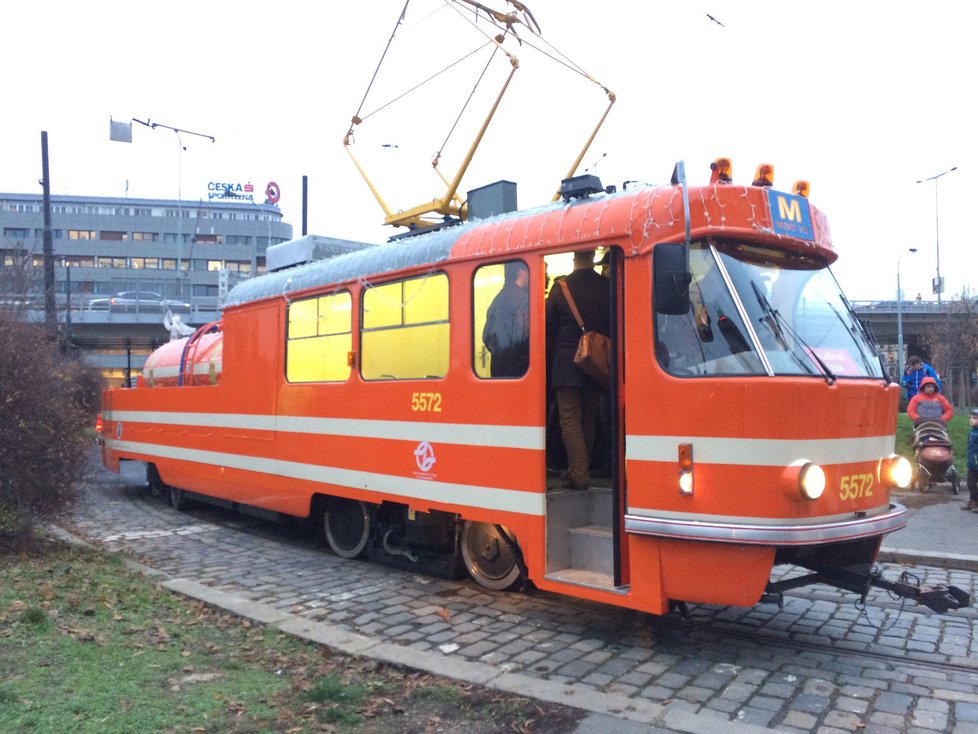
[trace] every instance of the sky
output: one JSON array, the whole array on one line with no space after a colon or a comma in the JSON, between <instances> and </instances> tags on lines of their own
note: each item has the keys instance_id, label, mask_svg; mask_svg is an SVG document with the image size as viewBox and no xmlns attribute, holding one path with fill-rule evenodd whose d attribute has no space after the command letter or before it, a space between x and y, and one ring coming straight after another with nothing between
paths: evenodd
<instances>
[{"instance_id":1,"label":"sky","mask_svg":"<svg viewBox=\"0 0 978 734\"><path fill-rule=\"evenodd\" d=\"M504 43L520 64L458 190L463 193L503 178L517 183L521 208L548 203L608 103L605 87L618 99L579 167L620 188L625 180L667 185L676 160L684 160L690 184L707 183L712 159L732 158L735 183L749 183L759 162L774 164L776 187L788 190L797 178L811 182L811 202L827 214L839 259L832 269L851 300L893 300L899 271L904 297L929 299L939 260L947 299L978 290L973 244L978 236L968 230L969 181L978 164L973 113L977 61L972 49L978 5L970 0L808 3L776 1L526 0L547 46L517 25L526 43ZM390 210L408 209L445 193L429 162L441 150L440 171L452 178L511 66L503 57L494 58L477 88L487 55L466 56L486 38L443 0L411 0L399 26L404 0L337 3L173 0L168 3L107 0L79 3L38 1L5 7L0 60L5 70L0 148L0 192L41 193L41 131L47 131L52 194L206 200L209 182L252 183L259 194L271 180L281 188L280 208L299 236L302 224L302 176L308 176L308 232L374 243L402 231L383 225L384 213L342 144L354 114L361 114L351 148ZM143 120L189 131L181 134L133 123L132 144L109 141L109 121ZM511 11L501 0L483 0L485 4ZM433 80L400 99L400 95L432 76ZM396 25L399 31L377 67Z\"/></svg>"}]
</instances>

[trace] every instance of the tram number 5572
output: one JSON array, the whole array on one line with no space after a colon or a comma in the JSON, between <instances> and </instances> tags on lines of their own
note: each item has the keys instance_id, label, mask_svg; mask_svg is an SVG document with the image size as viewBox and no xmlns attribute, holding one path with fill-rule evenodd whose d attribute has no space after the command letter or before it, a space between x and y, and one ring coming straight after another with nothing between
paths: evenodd
<instances>
[{"instance_id":1,"label":"tram number 5572","mask_svg":"<svg viewBox=\"0 0 978 734\"><path fill-rule=\"evenodd\" d=\"M840 500L855 499L872 496L872 490L874 482L873 474L867 473L865 474L855 474L842 477L840 488Z\"/></svg>"},{"instance_id":2,"label":"tram number 5572","mask_svg":"<svg viewBox=\"0 0 978 734\"><path fill-rule=\"evenodd\" d=\"M413 392L411 398L411 410L417 412L441 412L442 396L440 393L432 392Z\"/></svg>"}]
</instances>

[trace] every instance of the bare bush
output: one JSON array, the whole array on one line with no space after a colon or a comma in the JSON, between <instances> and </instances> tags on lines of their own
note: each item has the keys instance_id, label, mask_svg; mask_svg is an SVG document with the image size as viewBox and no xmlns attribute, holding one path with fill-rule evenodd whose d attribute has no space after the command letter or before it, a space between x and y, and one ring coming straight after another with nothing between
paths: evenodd
<instances>
[{"instance_id":1,"label":"bare bush","mask_svg":"<svg viewBox=\"0 0 978 734\"><path fill-rule=\"evenodd\" d=\"M974 379L978 357L978 300L966 292L956 300L946 301L940 321L932 327L923 341L931 356L931 361L941 376L943 393L958 407L974 406L978 400L978 391Z\"/></svg>"},{"instance_id":2,"label":"bare bush","mask_svg":"<svg viewBox=\"0 0 978 734\"><path fill-rule=\"evenodd\" d=\"M101 379L97 372L81 363L64 359L58 354L57 343L43 327L25 322L9 311L0 309L0 543L9 546L23 544L30 540L34 526L62 514L74 500L75 485L84 472L86 457L93 440L90 430L98 409Z\"/></svg>"}]
</instances>

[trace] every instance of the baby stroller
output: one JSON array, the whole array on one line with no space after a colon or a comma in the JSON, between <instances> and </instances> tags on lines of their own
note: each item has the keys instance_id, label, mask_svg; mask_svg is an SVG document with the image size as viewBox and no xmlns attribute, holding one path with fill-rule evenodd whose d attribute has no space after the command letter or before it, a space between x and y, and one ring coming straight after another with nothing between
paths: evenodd
<instances>
[{"instance_id":1,"label":"baby stroller","mask_svg":"<svg viewBox=\"0 0 978 734\"><path fill-rule=\"evenodd\" d=\"M917 467L915 482L918 489L922 492L926 492L937 483L944 481L950 482L953 494L958 495L960 488L960 478L953 464L952 445L945 424L939 421L923 421L914 426L913 445Z\"/></svg>"}]
</instances>

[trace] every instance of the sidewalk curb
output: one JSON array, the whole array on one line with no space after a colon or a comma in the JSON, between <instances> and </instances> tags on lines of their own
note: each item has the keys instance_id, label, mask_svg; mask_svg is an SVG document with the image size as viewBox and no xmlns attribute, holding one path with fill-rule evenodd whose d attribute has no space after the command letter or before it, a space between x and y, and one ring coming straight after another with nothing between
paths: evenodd
<instances>
[{"instance_id":1,"label":"sidewalk curb","mask_svg":"<svg viewBox=\"0 0 978 734\"><path fill-rule=\"evenodd\" d=\"M929 566L974 573L978 573L978 557L960 554L938 553L928 553L914 550L881 548L878 558L880 562L894 563L905 565L918 565Z\"/></svg>"}]
</instances>

